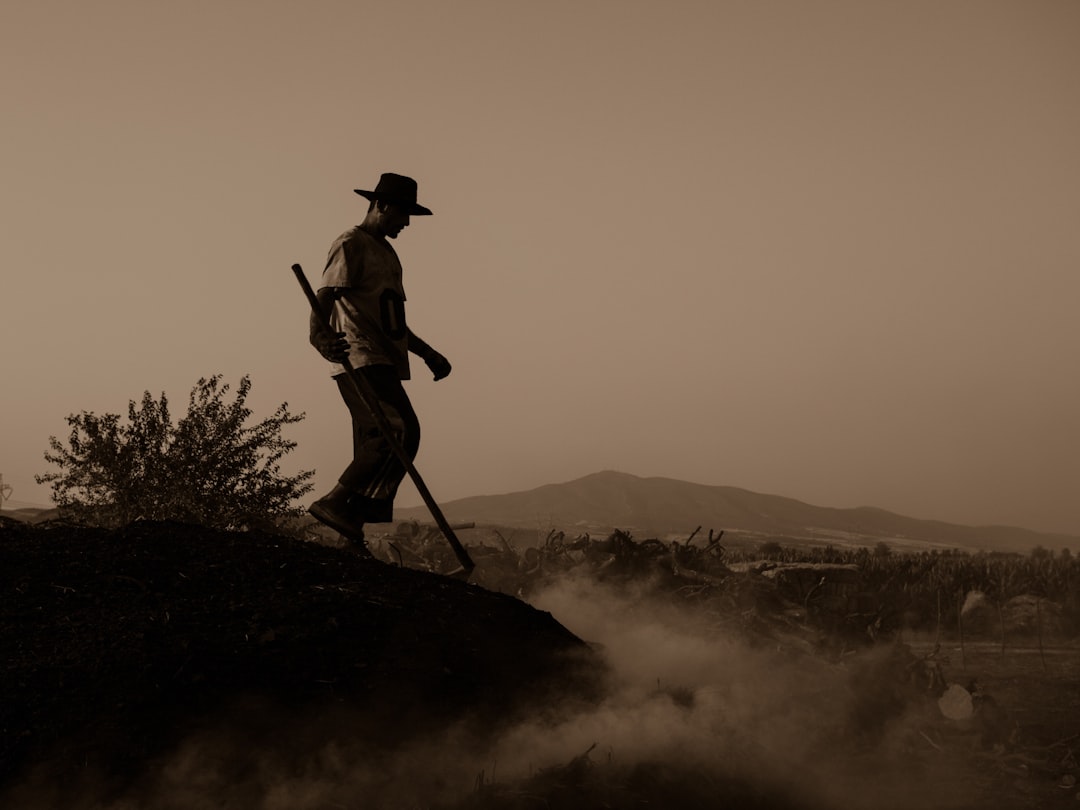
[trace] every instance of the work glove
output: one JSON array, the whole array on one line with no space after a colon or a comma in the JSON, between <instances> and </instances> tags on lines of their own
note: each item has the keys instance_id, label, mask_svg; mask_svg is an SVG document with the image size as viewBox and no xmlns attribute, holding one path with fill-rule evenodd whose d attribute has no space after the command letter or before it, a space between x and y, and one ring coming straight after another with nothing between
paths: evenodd
<instances>
[{"instance_id":1,"label":"work glove","mask_svg":"<svg viewBox=\"0 0 1080 810\"><path fill-rule=\"evenodd\" d=\"M434 376L434 380L437 381L442 379L449 375L452 369L450 362L444 356L434 351L423 359Z\"/></svg>"}]
</instances>

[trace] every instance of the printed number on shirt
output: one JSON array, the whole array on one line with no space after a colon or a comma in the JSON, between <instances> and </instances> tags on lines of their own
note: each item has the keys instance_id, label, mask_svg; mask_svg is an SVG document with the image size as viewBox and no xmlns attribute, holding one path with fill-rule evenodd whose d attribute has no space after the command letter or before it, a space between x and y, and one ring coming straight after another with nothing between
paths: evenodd
<instances>
[{"instance_id":1,"label":"printed number on shirt","mask_svg":"<svg viewBox=\"0 0 1080 810\"><path fill-rule=\"evenodd\" d=\"M407 333L405 318L404 301L400 293L391 289L387 289L382 292L379 300L380 306L380 313L383 331L393 340L401 340Z\"/></svg>"}]
</instances>

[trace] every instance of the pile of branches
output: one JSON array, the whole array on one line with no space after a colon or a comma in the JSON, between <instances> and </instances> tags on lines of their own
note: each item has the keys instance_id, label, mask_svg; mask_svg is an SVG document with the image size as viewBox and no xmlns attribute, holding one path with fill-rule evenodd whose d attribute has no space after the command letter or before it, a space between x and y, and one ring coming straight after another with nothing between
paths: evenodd
<instances>
[{"instance_id":1,"label":"pile of branches","mask_svg":"<svg viewBox=\"0 0 1080 810\"><path fill-rule=\"evenodd\" d=\"M685 541L637 540L627 531L617 530L600 539L586 533L571 537L561 530L551 530L542 543L518 550L496 529L486 541L466 544L476 567L469 581L490 589L525 599L554 583L575 576L613 585L632 584L640 592L677 603L693 603L699 614L757 644L779 644L806 652L841 652L882 639L881 613L861 605L857 587L851 586L855 566L831 566L810 572L815 581L808 588L789 575L798 566L766 564L749 567L729 562L721 531L710 530L703 536L699 526ZM393 533L371 539L371 551L383 562L445 574L459 565L437 526L411 522L398 524ZM452 527L456 531L474 528L470 522Z\"/></svg>"},{"instance_id":2,"label":"pile of branches","mask_svg":"<svg viewBox=\"0 0 1080 810\"><path fill-rule=\"evenodd\" d=\"M587 532L569 539L563 531L551 530L539 546L518 550L497 530L492 531L493 546L484 541L467 545L476 567L471 580L491 589L524 597L553 581L574 573L586 575L598 580L637 580L652 579L671 580L668 584L719 587L731 573L724 561L725 548L719 543L724 533L709 531L707 544L703 546L693 544L700 527L684 542L666 543L655 538L636 542L628 531L616 530L603 539L592 538ZM399 524L394 533L372 539L372 552L382 561L444 574L457 564L438 527L411 522ZM454 530L472 529L473 523L453 525Z\"/></svg>"}]
</instances>

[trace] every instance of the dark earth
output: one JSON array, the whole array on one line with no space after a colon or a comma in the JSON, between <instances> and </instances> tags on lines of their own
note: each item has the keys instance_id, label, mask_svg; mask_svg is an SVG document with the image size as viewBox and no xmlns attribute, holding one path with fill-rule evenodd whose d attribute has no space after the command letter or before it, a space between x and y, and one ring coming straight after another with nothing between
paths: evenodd
<instances>
[{"instance_id":1,"label":"dark earth","mask_svg":"<svg viewBox=\"0 0 1080 810\"><path fill-rule=\"evenodd\" d=\"M186 737L231 712L249 727L255 745L275 746L275 724L266 717L320 716L326 735L345 722L353 739L368 738L385 751L435 727L464 718L482 728L544 703L547 690L573 691L585 699L597 693L601 668L588 646L547 615L513 598L450 578L362 559L350 551L271 534L226 532L173 523L136 523L118 530L6 523L0 529L0 695L0 781L8 788L30 777L61 795L83 793L92 779L97 790L120 792Z\"/></svg>"},{"instance_id":2,"label":"dark earth","mask_svg":"<svg viewBox=\"0 0 1080 810\"><path fill-rule=\"evenodd\" d=\"M605 769L601 752L590 750L511 783L478 768L472 756L506 728L600 705L611 690L611 674L603 650L576 637L550 615L510 595L487 589L482 565L470 582L359 556L345 548L268 532L228 532L169 522L138 522L116 530L72 526L58 520L29 525L0 517L0 808L122 810L180 808L431 808L435 810L526 808L822 808L799 785L813 781L813 764L776 761L763 772L706 772L678 759ZM946 786L947 800L919 805L950 808L1075 806L1073 795L1052 782L1077 771L1061 767L1058 748L1001 749L967 731L963 738L912 734L896 781ZM854 657L845 669L872 721L837 747L869 786L884 762L869 729L890 712L905 713L918 697L897 674L910 667L911 655L898 645ZM761 623L783 600L762 578L747 579L756 607L741 602L733 616L758 616L750 626L760 646L771 647L782 637ZM1049 713L1045 745L1075 726ZM924 729L944 728L932 701L919 708L936 716ZM852 799L850 807L884 806L867 795ZM1056 771L1036 773L1052 749Z\"/></svg>"}]
</instances>

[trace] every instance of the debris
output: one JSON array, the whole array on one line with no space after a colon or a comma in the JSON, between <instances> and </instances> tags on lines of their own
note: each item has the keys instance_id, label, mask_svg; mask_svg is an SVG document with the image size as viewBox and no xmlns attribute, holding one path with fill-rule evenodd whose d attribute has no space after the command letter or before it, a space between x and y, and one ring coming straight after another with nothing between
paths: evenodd
<instances>
[{"instance_id":1,"label":"debris","mask_svg":"<svg viewBox=\"0 0 1080 810\"><path fill-rule=\"evenodd\" d=\"M938 706L943 716L951 720L958 721L968 720L974 715L974 704L971 693L960 685L954 683L949 685L945 692L938 700Z\"/></svg>"},{"instance_id":2,"label":"debris","mask_svg":"<svg viewBox=\"0 0 1080 810\"><path fill-rule=\"evenodd\" d=\"M920 730L919 734L936 750L943 753L944 749L936 743L924 732Z\"/></svg>"}]
</instances>

